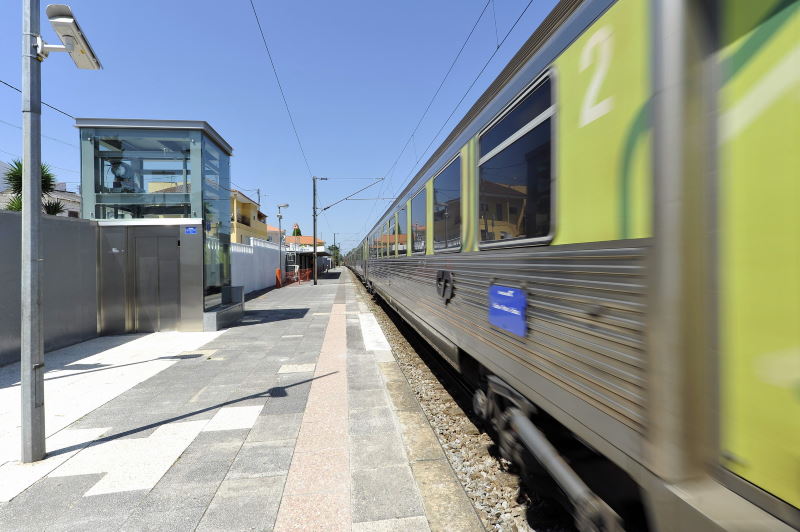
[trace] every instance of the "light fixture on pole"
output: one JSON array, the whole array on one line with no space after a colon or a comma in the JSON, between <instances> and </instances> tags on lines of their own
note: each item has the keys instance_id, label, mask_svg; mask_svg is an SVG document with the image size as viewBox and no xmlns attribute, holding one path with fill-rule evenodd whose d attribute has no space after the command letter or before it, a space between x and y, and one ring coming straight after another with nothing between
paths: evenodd
<instances>
[{"instance_id":1,"label":"light fixture on pole","mask_svg":"<svg viewBox=\"0 0 800 532\"><path fill-rule=\"evenodd\" d=\"M282 224L282 220L283 216L280 209L289 207L289 203L277 204L278 213L277 215L279 227L278 239L279 251L279 257L280 279L282 285L285 268L283 264L282 250L283 246Z\"/></svg>"},{"instance_id":2,"label":"light fixture on pole","mask_svg":"<svg viewBox=\"0 0 800 532\"><path fill-rule=\"evenodd\" d=\"M41 62L52 52L67 51L79 69L100 70L101 65L76 21L69 7L65 5L49 5L46 14L63 45L47 45L40 35L40 0L24 0L23 7L22 80L23 156L21 243L21 390L22 418L21 458L24 464L41 460L45 455L44 386L44 356L41 311L41 281L42 257L40 251L41 187Z\"/></svg>"}]
</instances>

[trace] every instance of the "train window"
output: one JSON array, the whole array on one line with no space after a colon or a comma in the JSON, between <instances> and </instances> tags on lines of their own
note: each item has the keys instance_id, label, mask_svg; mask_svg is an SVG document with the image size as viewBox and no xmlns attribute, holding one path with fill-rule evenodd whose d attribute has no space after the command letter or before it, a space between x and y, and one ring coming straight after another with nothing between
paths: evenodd
<instances>
[{"instance_id":1,"label":"train window","mask_svg":"<svg viewBox=\"0 0 800 532\"><path fill-rule=\"evenodd\" d=\"M383 226L382 250L384 257L389 257L390 242L389 233L390 225L388 220Z\"/></svg>"},{"instance_id":2,"label":"train window","mask_svg":"<svg viewBox=\"0 0 800 532\"><path fill-rule=\"evenodd\" d=\"M407 225L407 212L406 208L402 208L398 213L397 220L397 240L398 252L401 256L406 255L407 245L407 237L406 233Z\"/></svg>"},{"instance_id":3,"label":"train window","mask_svg":"<svg viewBox=\"0 0 800 532\"><path fill-rule=\"evenodd\" d=\"M461 170L460 157L456 159L434 178L434 203L433 208L434 250L457 249L461 244Z\"/></svg>"},{"instance_id":4,"label":"train window","mask_svg":"<svg viewBox=\"0 0 800 532\"><path fill-rule=\"evenodd\" d=\"M393 214L390 218L388 225L388 241L389 257L395 257L397 248L396 243L396 232L395 217Z\"/></svg>"},{"instance_id":5,"label":"train window","mask_svg":"<svg viewBox=\"0 0 800 532\"><path fill-rule=\"evenodd\" d=\"M481 158L479 164L479 227L482 242L502 241L507 239L542 238L550 235L551 219L551 147L552 129L551 118L555 110L551 104L549 79L544 81L510 112L486 131L480 139Z\"/></svg>"},{"instance_id":6,"label":"train window","mask_svg":"<svg viewBox=\"0 0 800 532\"><path fill-rule=\"evenodd\" d=\"M427 210L426 189L422 188L420 192L412 199L411 206L412 247L412 252L417 253L424 253L426 249Z\"/></svg>"},{"instance_id":7,"label":"train window","mask_svg":"<svg viewBox=\"0 0 800 532\"><path fill-rule=\"evenodd\" d=\"M510 137L546 111L551 107L551 84L549 79L546 79L539 85L500 120L496 122L486 131L481 136L479 141L480 155L484 156L489 153Z\"/></svg>"}]
</instances>

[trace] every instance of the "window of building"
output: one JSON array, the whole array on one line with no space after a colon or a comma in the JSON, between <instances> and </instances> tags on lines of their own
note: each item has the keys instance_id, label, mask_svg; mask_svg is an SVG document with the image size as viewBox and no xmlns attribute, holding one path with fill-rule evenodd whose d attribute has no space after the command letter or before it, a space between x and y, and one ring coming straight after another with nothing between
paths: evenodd
<instances>
[{"instance_id":1,"label":"window of building","mask_svg":"<svg viewBox=\"0 0 800 532\"><path fill-rule=\"evenodd\" d=\"M424 253L426 250L426 234L427 222L426 218L427 212L426 189L422 188L418 194L411 200L411 220L412 242L412 252L417 253Z\"/></svg>"},{"instance_id":2,"label":"window of building","mask_svg":"<svg viewBox=\"0 0 800 532\"><path fill-rule=\"evenodd\" d=\"M461 211L460 207L461 197L461 170L460 157L456 159L434 178L434 203L433 208L434 250L457 249L461 244Z\"/></svg>"},{"instance_id":3,"label":"window of building","mask_svg":"<svg viewBox=\"0 0 800 532\"><path fill-rule=\"evenodd\" d=\"M202 192L202 200L205 238L204 277L205 303L206 310L222 302L222 288L230 285L230 236L231 230L229 157L211 141L203 137Z\"/></svg>"},{"instance_id":4,"label":"window of building","mask_svg":"<svg viewBox=\"0 0 800 532\"><path fill-rule=\"evenodd\" d=\"M387 237L388 241L389 257L395 257L397 248L396 243L396 232L395 217L396 216L392 215L388 223L388 230Z\"/></svg>"},{"instance_id":5,"label":"window of building","mask_svg":"<svg viewBox=\"0 0 800 532\"><path fill-rule=\"evenodd\" d=\"M406 255L408 235L406 234L407 226L407 208L403 208L398 211L397 220L397 239L398 253L401 255Z\"/></svg>"},{"instance_id":6,"label":"window of building","mask_svg":"<svg viewBox=\"0 0 800 532\"><path fill-rule=\"evenodd\" d=\"M188 132L160 131L145 130L132 132L109 129L100 131L91 139L94 150L94 189L96 196L95 216L99 218L124 218L179 217L188 216L193 182L190 157L192 137L199 141L199 135Z\"/></svg>"},{"instance_id":7,"label":"window of building","mask_svg":"<svg viewBox=\"0 0 800 532\"><path fill-rule=\"evenodd\" d=\"M479 197L479 224L481 241L488 242L512 239L544 238L550 234L551 222L551 159L552 117L555 109L551 104L551 85L549 79L541 83L509 112L486 131L480 138Z\"/></svg>"}]
</instances>

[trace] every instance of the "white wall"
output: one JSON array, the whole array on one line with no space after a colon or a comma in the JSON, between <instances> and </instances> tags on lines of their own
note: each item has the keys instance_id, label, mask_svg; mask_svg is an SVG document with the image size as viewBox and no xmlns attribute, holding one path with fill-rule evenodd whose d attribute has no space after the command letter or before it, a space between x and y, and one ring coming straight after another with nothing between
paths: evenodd
<instances>
[{"instance_id":1,"label":"white wall","mask_svg":"<svg viewBox=\"0 0 800 532\"><path fill-rule=\"evenodd\" d=\"M277 244L258 239L250 238L251 245L236 243L231 243L231 285L236 286L244 286L244 293L246 294L253 291L275 286L275 271L279 266L279 249Z\"/></svg>"}]
</instances>

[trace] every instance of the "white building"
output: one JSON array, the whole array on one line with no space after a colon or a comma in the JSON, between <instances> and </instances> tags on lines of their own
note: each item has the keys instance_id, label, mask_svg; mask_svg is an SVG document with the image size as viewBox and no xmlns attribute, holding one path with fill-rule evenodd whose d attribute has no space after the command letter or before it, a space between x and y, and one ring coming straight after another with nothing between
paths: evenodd
<instances>
[{"instance_id":1,"label":"white building","mask_svg":"<svg viewBox=\"0 0 800 532\"><path fill-rule=\"evenodd\" d=\"M49 194L49 199L54 200L60 200L64 206L64 211L58 216L79 218L81 210L81 198L80 194L68 191L65 183L56 183L56 187L54 191ZM13 194L9 190L4 190L0 192L0 209L5 209L8 202L12 198ZM5 163L0 162L0 175L1 177L9 167Z\"/></svg>"}]
</instances>

